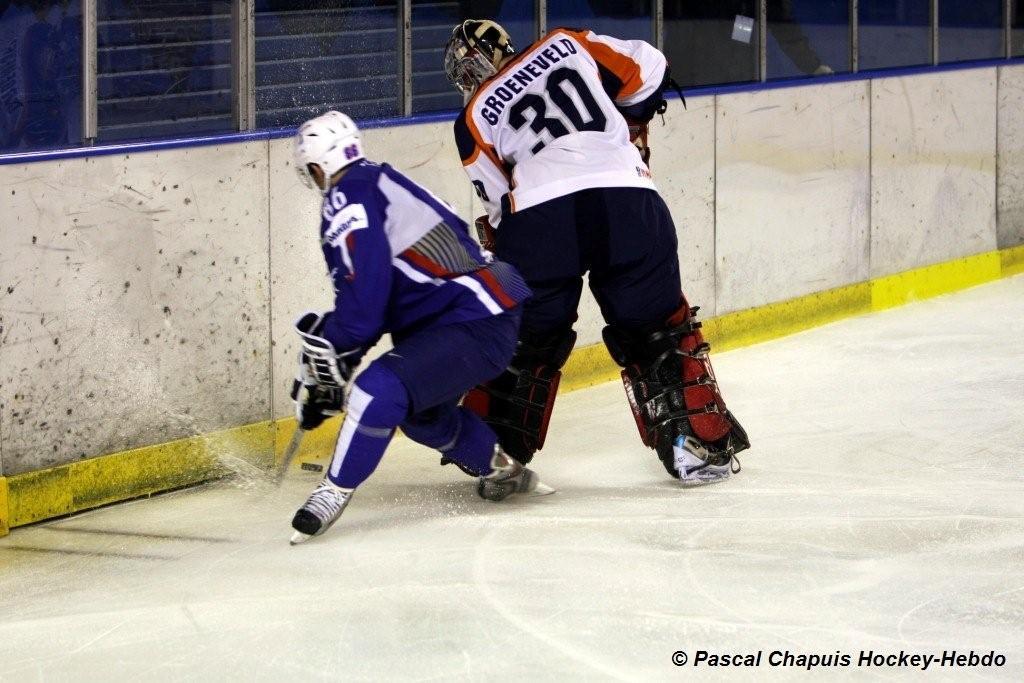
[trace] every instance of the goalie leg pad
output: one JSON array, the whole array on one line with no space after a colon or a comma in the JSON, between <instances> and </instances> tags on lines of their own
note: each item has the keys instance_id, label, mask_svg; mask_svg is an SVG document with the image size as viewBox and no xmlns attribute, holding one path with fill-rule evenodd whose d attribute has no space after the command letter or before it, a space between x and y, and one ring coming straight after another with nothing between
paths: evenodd
<instances>
[{"instance_id":1,"label":"goalie leg pad","mask_svg":"<svg viewBox=\"0 0 1024 683\"><path fill-rule=\"evenodd\" d=\"M628 330L611 326L604 328L603 337L611 355L623 369L622 376L628 398L643 442L656 450L670 474L676 475L672 445L679 436L689 436L698 439L712 455L714 462L727 463L733 455L749 447L749 440L741 425L727 409L718 387L709 357L710 347L704 340L694 313L685 301L660 329Z\"/></svg>"},{"instance_id":2,"label":"goalie leg pad","mask_svg":"<svg viewBox=\"0 0 1024 683\"><path fill-rule=\"evenodd\" d=\"M508 368L496 378L471 390L463 401L464 406L478 415L494 430L504 451L522 464L530 463L535 452L543 447L561 376L561 368L567 360L576 340L576 333L570 328L543 335L525 333Z\"/></svg>"}]
</instances>

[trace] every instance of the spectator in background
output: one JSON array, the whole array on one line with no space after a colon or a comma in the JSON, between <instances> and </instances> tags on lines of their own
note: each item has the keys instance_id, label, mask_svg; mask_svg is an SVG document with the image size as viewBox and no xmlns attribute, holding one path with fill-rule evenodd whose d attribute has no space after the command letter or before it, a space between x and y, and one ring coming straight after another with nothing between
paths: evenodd
<instances>
[{"instance_id":1,"label":"spectator in background","mask_svg":"<svg viewBox=\"0 0 1024 683\"><path fill-rule=\"evenodd\" d=\"M123 93L127 95L191 93L207 89L198 68L212 61L209 55L213 48L203 45L203 39L198 37L196 19L206 26L216 21L208 17L231 15L231 3L227 0L192 0L173 2L154 2L150 0L119 0L118 6L108 0L99 18L119 21L130 33L133 44L148 46L144 76L139 79L138 91ZM195 104L190 114L207 113L213 115L220 113L216 106ZM167 105L153 102L154 109ZM199 111L202 106L210 107L206 112Z\"/></svg>"},{"instance_id":2,"label":"spectator in background","mask_svg":"<svg viewBox=\"0 0 1024 683\"><path fill-rule=\"evenodd\" d=\"M752 0L664 0L665 31L664 51L670 62L674 77L683 87L758 80L757 17L757 0ZM819 58L795 19L792 0L767 0L768 28L784 52L803 73L819 75L832 73L832 69ZM613 4L611 0L596 0L602 3Z\"/></svg>"},{"instance_id":3,"label":"spectator in background","mask_svg":"<svg viewBox=\"0 0 1024 683\"><path fill-rule=\"evenodd\" d=\"M21 37L34 20L31 11L20 2L11 2L11 0L0 0L0 151L8 151L17 149L20 142L21 134L15 130L22 118L24 102L20 72L20 41Z\"/></svg>"},{"instance_id":4,"label":"spectator in background","mask_svg":"<svg viewBox=\"0 0 1024 683\"><path fill-rule=\"evenodd\" d=\"M69 140L69 127L65 103L67 51L62 43L61 24L68 11L68 2L64 0L15 0L0 4L0 151L65 146Z\"/></svg>"}]
</instances>

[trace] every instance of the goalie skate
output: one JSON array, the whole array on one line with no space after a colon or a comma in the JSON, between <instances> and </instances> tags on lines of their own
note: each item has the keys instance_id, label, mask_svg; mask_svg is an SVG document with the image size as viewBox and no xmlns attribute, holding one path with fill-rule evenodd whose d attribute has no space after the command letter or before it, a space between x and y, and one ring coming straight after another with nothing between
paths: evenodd
<instances>
[{"instance_id":1,"label":"goalie skate","mask_svg":"<svg viewBox=\"0 0 1024 683\"><path fill-rule=\"evenodd\" d=\"M677 437L673 445L674 464L680 480L684 485L691 486L712 483L728 479L731 473L738 472L740 468L738 459L733 455L726 453L714 453L710 451L698 440L686 435Z\"/></svg>"},{"instance_id":2,"label":"goalie skate","mask_svg":"<svg viewBox=\"0 0 1024 683\"><path fill-rule=\"evenodd\" d=\"M480 497L495 502L501 501L514 494L523 494L535 496L548 495L555 492L553 488L541 482L536 473L509 456L496 447L492 462L493 471L489 474L479 478L477 491Z\"/></svg>"},{"instance_id":3,"label":"goalie skate","mask_svg":"<svg viewBox=\"0 0 1024 683\"><path fill-rule=\"evenodd\" d=\"M325 477L303 505L296 513L292 521L292 525L295 531L290 541L291 545L296 545L325 532L341 515L351 498L354 491L339 488Z\"/></svg>"}]
</instances>

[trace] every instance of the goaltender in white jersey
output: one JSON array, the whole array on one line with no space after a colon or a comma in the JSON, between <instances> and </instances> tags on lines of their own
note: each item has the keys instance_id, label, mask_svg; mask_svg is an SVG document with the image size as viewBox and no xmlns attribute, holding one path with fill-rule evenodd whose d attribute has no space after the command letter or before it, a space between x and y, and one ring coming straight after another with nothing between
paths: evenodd
<instances>
[{"instance_id":1,"label":"goaltender in white jersey","mask_svg":"<svg viewBox=\"0 0 1024 683\"><path fill-rule=\"evenodd\" d=\"M649 170L631 139L628 124L618 110L643 102L661 89L667 64L663 55L644 41L622 40L585 31L557 28L506 64L477 90L455 125L456 137L464 166L485 205L492 225L499 226L505 200L506 212L520 210L584 189L606 187L631 187L655 189Z\"/></svg>"},{"instance_id":2,"label":"goaltender in white jersey","mask_svg":"<svg viewBox=\"0 0 1024 683\"><path fill-rule=\"evenodd\" d=\"M444 55L446 77L469 99L453 128L462 162L489 214L475 221L485 247L520 272L533 293L525 302L516 353L505 373L469 392L462 405L480 415L497 433L502 449L523 464L543 447L563 367L577 338L574 329L585 275L607 325L601 334L612 357L622 367L627 393L643 443L657 452L668 473L688 485L723 480L740 467L733 455L749 446L749 440L721 397L695 313L681 292L677 234L669 209L657 192L648 170L647 123L668 107L663 90L673 85L664 56L648 43L603 36L587 30L556 29L518 54L504 28L489 19L468 19L454 27Z\"/></svg>"}]
</instances>

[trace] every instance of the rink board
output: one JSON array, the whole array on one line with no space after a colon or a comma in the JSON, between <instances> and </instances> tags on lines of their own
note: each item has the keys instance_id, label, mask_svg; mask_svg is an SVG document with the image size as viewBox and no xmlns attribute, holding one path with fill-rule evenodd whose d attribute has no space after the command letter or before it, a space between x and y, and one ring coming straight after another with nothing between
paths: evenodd
<instances>
[{"instance_id":1,"label":"rink board","mask_svg":"<svg viewBox=\"0 0 1024 683\"><path fill-rule=\"evenodd\" d=\"M717 153L715 250L716 256L716 314L750 309L868 280L869 276L869 199L871 186L869 81L745 93L720 98L716 143Z\"/></svg>"},{"instance_id":2,"label":"rink board","mask_svg":"<svg viewBox=\"0 0 1024 683\"><path fill-rule=\"evenodd\" d=\"M926 264L943 262L968 254L984 253L996 249L996 70L972 71L969 78L944 78L945 74L928 74L913 79L885 78L872 81L872 218L871 277L901 272Z\"/></svg>"},{"instance_id":3,"label":"rink board","mask_svg":"<svg viewBox=\"0 0 1024 683\"><path fill-rule=\"evenodd\" d=\"M181 486L270 459L293 427L288 394L297 348L291 324L302 310L330 306L330 289L316 239L318 198L297 181L288 138L0 167L4 195L0 276L0 470L9 481L9 522L16 525ZM652 127L652 171L677 223L682 277L690 301L701 306L706 331L718 350L742 346L853 315L947 292L1021 271L1020 244L1024 243L1024 66L1010 65L868 80L823 82L754 92L694 97L684 111L677 101ZM448 121L367 130L367 147L447 200L468 220L483 210L464 179ZM602 324L595 302L585 293L578 325L579 347L570 360L562 386L568 390L616 378L618 372L599 343ZM329 437L308 438L302 457L330 452Z\"/></svg>"},{"instance_id":4,"label":"rink board","mask_svg":"<svg viewBox=\"0 0 1024 683\"><path fill-rule=\"evenodd\" d=\"M1004 69L999 72L998 149L998 184L997 188L998 206L997 239L1000 249L1024 243L1024 117L1019 114L1024 111L1024 69Z\"/></svg>"},{"instance_id":5,"label":"rink board","mask_svg":"<svg viewBox=\"0 0 1024 683\"><path fill-rule=\"evenodd\" d=\"M0 476L0 536L6 535L9 531L11 526L9 516L12 508L9 503L8 484L6 478Z\"/></svg>"},{"instance_id":6,"label":"rink board","mask_svg":"<svg viewBox=\"0 0 1024 683\"><path fill-rule=\"evenodd\" d=\"M269 262L265 230L268 199L266 182L267 142L248 143L0 167L3 201L0 318L0 438L4 475L39 470L87 458L270 419L269 388Z\"/></svg>"},{"instance_id":7,"label":"rink board","mask_svg":"<svg viewBox=\"0 0 1024 683\"><path fill-rule=\"evenodd\" d=\"M274 444L274 463L279 459L295 427L294 419L285 418L86 460L0 480L0 536L12 528L108 504L194 484L254 468L267 468L271 463L268 444ZM911 270L906 272L709 319L703 323L707 337L718 351L743 347L875 310L881 310L975 286L999 278L1024 272L1024 246ZM613 380L620 374L603 345L591 345L575 350L566 366L562 391L571 391ZM340 419L336 418L305 437L296 462L322 460L331 452Z\"/></svg>"}]
</instances>

